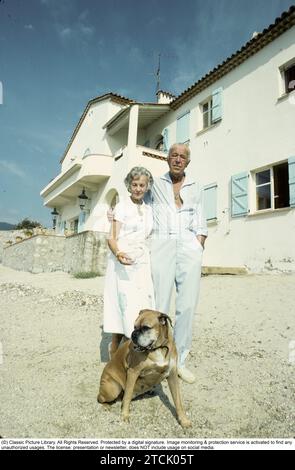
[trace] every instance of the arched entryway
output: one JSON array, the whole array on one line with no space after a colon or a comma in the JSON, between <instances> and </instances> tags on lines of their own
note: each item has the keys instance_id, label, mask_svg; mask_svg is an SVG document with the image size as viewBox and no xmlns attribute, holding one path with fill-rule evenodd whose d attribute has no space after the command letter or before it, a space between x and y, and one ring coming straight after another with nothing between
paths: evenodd
<instances>
[{"instance_id":1,"label":"arched entryway","mask_svg":"<svg viewBox=\"0 0 295 470\"><path fill-rule=\"evenodd\" d=\"M109 207L113 209L115 206L119 201L119 196L117 190L113 188L114 189L109 190L105 197L105 202Z\"/></svg>"}]
</instances>

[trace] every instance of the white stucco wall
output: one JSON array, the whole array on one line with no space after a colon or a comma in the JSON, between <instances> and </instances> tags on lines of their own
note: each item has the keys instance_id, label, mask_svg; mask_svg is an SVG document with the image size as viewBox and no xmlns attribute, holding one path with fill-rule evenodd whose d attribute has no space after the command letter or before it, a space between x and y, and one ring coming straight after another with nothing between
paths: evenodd
<instances>
[{"instance_id":1,"label":"white stucco wall","mask_svg":"<svg viewBox=\"0 0 295 470\"><path fill-rule=\"evenodd\" d=\"M103 127L109 119L111 119L123 106L113 102L112 100L108 98L91 105L72 143L62 164L62 171L68 167L75 160L81 158L85 155L85 152L92 154L97 154L112 155L117 142L113 140L109 141L106 137L106 131Z\"/></svg>"},{"instance_id":2,"label":"white stucco wall","mask_svg":"<svg viewBox=\"0 0 295 470\"><path fill-rule=\"evenodd\" d=\"M288 271L295 271L295 209L288 209L265 214L251 215L234 219L229 216L230 200L230 184L231 176L244 171L249 171L284 160L295 154L294 128L295 118L295 104L291 104L288 99L278 100L280 95L279 82L279 67L295 56L295 28L292 28L212 86L191 100L191 144L192 156L191 169L195 177L200 179L203 185L218 182L217 211L217 225L209 226L209 236L204 256L205 265L247 266L254 271L278 269ZM213 90L223 86L223 115L221 123L196 136L196 130L200 127L197 119L199 104L211 94ZM255 199L253 187L249 189L249 199Z\"/></svg>"}]
</instances>

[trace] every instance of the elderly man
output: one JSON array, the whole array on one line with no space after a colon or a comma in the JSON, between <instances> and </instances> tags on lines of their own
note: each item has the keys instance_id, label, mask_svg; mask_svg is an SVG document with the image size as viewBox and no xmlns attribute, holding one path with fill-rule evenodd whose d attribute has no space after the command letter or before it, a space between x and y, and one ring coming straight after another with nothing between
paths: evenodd
<instances>
[{"instance_id":1,"label":"elderly man","mask_svg":"<svg viewBox=\"0 0 295 470\"><path fill-rule=\"evenodd\" d=\"M203 208L202 193L199 184L186 177L185 170L190 161L190 150L185 144L174 144L169 151L168 158L169 172L155 180L148 202L152 205L153 211L154 225L151 243L151 265L155 293L156 309L164 313L169 314L172 293L174 285L176 286L176 318L174 332L174 337L178 352L178 374L185 382L192 383L196 380L194 376L185 366L185 361L190 351L192 340L193 319L198 299L201 273L202 256L207 232L206 221Z\"/></svg>"}]
</instances>

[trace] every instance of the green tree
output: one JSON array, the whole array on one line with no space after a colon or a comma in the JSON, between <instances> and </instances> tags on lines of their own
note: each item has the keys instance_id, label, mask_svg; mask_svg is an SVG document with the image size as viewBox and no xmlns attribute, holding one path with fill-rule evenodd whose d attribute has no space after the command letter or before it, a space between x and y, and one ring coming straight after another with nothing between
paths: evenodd
<instances>
[{"instance_id":1,"label":"green tree","mask_svg":"<svg viewBox=\"0 0 295 470\"><path fill-rule=\"evenodd\" d=\"M36 221L33 221L27 218L25 218L15 226L16 231L17 230L26 229L30 229L38 227L42 227L42 224Z\"/></svg>"}]
</instances>

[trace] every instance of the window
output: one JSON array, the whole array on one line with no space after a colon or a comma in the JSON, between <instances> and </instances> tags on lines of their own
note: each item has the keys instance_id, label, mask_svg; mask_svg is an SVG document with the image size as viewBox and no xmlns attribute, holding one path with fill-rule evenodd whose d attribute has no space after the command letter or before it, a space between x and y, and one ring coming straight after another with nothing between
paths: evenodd
<instances>
[{"instance_id":1,"label":"window","mask_svg":"<svg viewBox=\"0 0 295 470\"><path fill-rule=\"evenodd\" d=\"M164 151L164 145L163 140L159 142L156 146L156 150L163 151Z\"/></svg>"},{"instance_id":2,"label":"window","mask_svg":"<svg viewBox=\"0 0 295 470\"><path fill-rule=\"evenodd\" d=\"M252 199L251 208L251 213L257 213L264 210L273 210L290 207L295 209L295 156L290 156L286 162L275 164L263 169L251 171L252 179L252 184L248 185L250 180L248 171L231 176L231 216L236 217L247 216L249 212L249 199ZM253 197L248 198L249 190Z\"/></svg>"},{"instance_id":3,"label":"window","mask_svg":"<svg viewBox=\"0 0 295 470\"><path fill-rule=\"evenodd\" d=\"M202 116L202 125L203 125L202 129L208 128L214 124L222 119L222 88L218 88L217 90L213 91L212 95L203 102L200 105L201 112Z\"/></svg>"},{"instance_id":4,"label":"window","mask_svg":"<svg viewBox=\"0 0 295 470\"><path fill-rule=\"evenodd\" d=\"M60 234L64 235L67 228L67 223L66 221L62 221L59 215L57 226L57 233Z\"/></svg>"},{"instance_id":5,"label":"window","mask_svg":"<svg viewBox=\"0 0 295 470\"><path fill-rule=\"evenodd\" d=\"M285 93L289 93L295 89L295 64L292 65L292 66L286 69L285 68L284 75Z\"/></svg>"},{"instance_id":6,"label":"window","mask_svg":"<svg viewBox=\"0 0 295 470\"><path fill-rule=\"evenodd\" d=\"M203 123L203 129L205 129L212 125L212 99L210 98L207 102L203 103L202 107Z\"/></svg>"},{"instance_id":7,"label":"window","mask_svg":"<svg viewBox=\"0 0 295 470\"><path fill-rule=\"evenodd\" d=\"M163 136L161 135L156 141L155 145L155 149L157 150L164 151L164 145Z\"/></svg>"},{"instance_id":8,"label":"window","mask_svg":"<svg viewBox=\"0 0 295 470\"><path fill-rule=\"evenodd\" d=\"M277 209L291 206L290 205L289 179L288 162L285 162L255 173L256 199L256 206L255 210L258 211L268 209Z\"/></svg>"},{"instance_id":9,"label":"window","mask_svg":"<svg viewBox=\"0 0 295 470\"><path fill-rule=\"evenodd\" d=\"M271 208L271 174L270 169L257 173L255 177L256 181L256 210L261 210Z\"/></svg>"},{"instance_id":10,"label":"window","mask_svg":"<svg viewBox=\"0 0 295 470\"><path fill-rule=\"evenodd\" d=\"M283 96L290 93L294 90L295 90L295 58L293 58L279 68L280 74L280 94Z\"/></svg>"},{"instance_id":11,"label":"window","mask_svg":"<svg viewBox=\"0 0 295 470\"><path fill-rule=\"evenodd\" d=\"M78 218L76 219L72 219L70 222L70 231L73 233L78 233L79 218L78 220Z\"/></svg>"}]
</instances>

